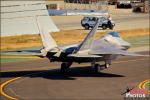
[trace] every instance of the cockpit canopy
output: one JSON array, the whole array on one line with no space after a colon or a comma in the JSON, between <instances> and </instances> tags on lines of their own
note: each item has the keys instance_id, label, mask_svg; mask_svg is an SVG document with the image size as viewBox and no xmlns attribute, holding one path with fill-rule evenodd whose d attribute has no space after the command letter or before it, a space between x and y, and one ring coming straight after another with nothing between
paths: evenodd
<instances>
[{"instance_id":1,"label":"cockpit canopy","mask_svg":"<svg viewBox=\"0 0 150 100\"><path fill-rule=\"evenodd\" d=\"M120 37L119 33L117 32L109 32L108 34L112 36L113 37Z\"/></svg>"}]
</instances>

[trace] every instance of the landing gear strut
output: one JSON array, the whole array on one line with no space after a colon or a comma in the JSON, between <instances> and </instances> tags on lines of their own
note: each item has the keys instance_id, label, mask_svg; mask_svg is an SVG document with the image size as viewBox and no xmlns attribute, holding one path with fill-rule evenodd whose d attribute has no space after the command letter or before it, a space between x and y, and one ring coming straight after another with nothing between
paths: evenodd
<instances>
[{"instance_id":1,"label":"landing gear strut","mask_svg":"<svg viewBox=\"0 0 150 100\"><path fill-rule=\"evenodd\" d=\"M64 73L68 71L70 66L73 64L69 62L70 63L67 62L65 62L61 64L61 72L63 72Z\"/></svg>"}]
</instances>

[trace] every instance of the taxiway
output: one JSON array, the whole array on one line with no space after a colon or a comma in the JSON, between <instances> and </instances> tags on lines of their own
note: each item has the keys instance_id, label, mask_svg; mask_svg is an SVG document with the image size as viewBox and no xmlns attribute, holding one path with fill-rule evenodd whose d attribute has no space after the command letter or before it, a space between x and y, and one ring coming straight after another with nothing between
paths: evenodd
<instances>
[{"instance_id":1,"label":"taxiway","mask_svg":"<svg viewBox=\"0 0 150 100\"><path fill-rule=\"evenodd\" d=\"M120 95L124 92L125 92L127 87L137 87L139 83L143 81L144 80L149 79L149 57L121 57L120 59L113 61L113 63L109 68L104 70L100 73L96 74L92 72L90 67L88 66L91 64L83 64L79 65L77 64L73 64L70 71L66 74L61 74L60 71L60 63L49 63L49 61L45 59L40 59L36 60L19 62L5 63L1 64L1 83L3 86L1 91L4 96L1 97L1 100L8 100L8 98L11 98L25 100L60 100L58 99L65 100L80 100L78 99L91 100L95 99L102 100L120 100L124 98L124 95ZM150 52L142 52L142 54L147 54Z\"/></svg>"}]
</instances>

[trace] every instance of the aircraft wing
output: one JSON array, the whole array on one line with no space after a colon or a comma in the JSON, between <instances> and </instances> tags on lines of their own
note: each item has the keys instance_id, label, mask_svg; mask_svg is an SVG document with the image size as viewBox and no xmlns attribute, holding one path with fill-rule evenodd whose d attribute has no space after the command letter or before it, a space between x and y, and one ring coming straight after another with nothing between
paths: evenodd
<instances>
[{"instance_id":1,"label":"aircraft wing","mask_svg":"<svg viewBox=\"0 0 150 100\"><path fill-rule=\"evenodd\" d=\"M130 56L146 56L148 55L143 55L132 52L127 52L129 51L122 50L118 48L112 47L102 47L104 48L100 48L95 50L94 49L90 51L90 54L95 55L103 55L112 54L117 55Z\"/></svg>"}]
</instances>

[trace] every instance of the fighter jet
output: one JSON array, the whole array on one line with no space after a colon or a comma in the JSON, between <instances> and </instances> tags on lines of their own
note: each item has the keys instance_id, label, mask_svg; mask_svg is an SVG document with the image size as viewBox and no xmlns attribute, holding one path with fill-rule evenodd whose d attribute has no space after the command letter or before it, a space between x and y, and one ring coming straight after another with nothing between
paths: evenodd
<instances>
[{"instance_id":1,"label":"fighter jet","mask_svg":"<svg viewBox=\"0 0 150 100\"><path fill-rule=\"evenodd\" d=\"M127 49L129 49L131 45L127 42L122 39L117 32L110 32L96 40L94 38L95 35L98 27L99 21L99 19L98 18L95 24L95 25L87 35L81 43L67 46L58 46L55 41L49 33L50 32L45 31L40 24L39 22L38 25L40 31L40 35L42 40L43 48L40 50L23 50L19 52L27 52L27 54L37 56L49 58L50 62L62 62L61 67L61 72L67 72L70 66L74 63L80 63L78 64L85 63L91 63L91 67L93 68L95 72L99 72L104 69L108 68L111 64L112 60L116 59L117 57L121 55L126 56L141 56L141 55L127 51ZM103 62L103 64L99 64L102 62Z\"/></svg>"}]
</instances>

